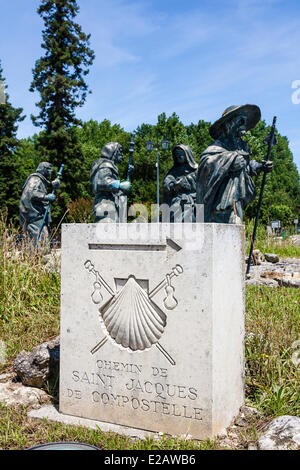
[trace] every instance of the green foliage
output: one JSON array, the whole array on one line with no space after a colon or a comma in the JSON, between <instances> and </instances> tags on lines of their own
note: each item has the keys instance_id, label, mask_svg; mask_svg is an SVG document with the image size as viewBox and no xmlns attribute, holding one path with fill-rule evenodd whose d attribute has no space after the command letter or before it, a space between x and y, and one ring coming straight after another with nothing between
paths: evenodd
<instances>
[{"instance_id":1,"label":"green foliage","mask_svg":"<svg viewBox=\"0 0 300 470\"><path fill-rule=\"evenodd\" d=\"M155 148L151 153L147 149L147 141L151 139L156 144L158 134L160 173L160 189L164 176L173 164L172 149L176 144L185 143L191 147L198 163L202 151L212 142L209 133L210 124L204 121L184 126L177 115L173 114L168 117L164 114L158 116L157 125L141 124L136 131L134 158L135 170L131 177L132 188L129 194L129 205L136 203L142 203L147 205L156 204L156 163L157 157ZM103 146L111 141L119 142L123 146L124 160L119 166L120 179L125 179L127 175L130 133L125 131L119 124L114 124L106 119L99 123L92 119L81 126L73 127L65 135L67 140L72 133L72 140L77 144L72 147L77 149L75 157L65 160L66 168L63 174L61 187L57 193L58 197L53 206L54 222L58 221L67 206L78 199L92 199L93 195L90 180L90 171L92 163L100 157ZM299 175L295 165L286 139L277 134L279 148L274 147L272 151L272 157L274 161L274 169L272 173L268 174L261 211L260 224L264 225L273 220L281 220L283 227L290 224L295 217L300 218L300 194ZM48 158L47 150L43 153L39 144L47 133L43 131L31 138L21 140L18 148L15 153L17 168L16 174L18 195L15 201L15 211L16 215L22 187L27 176L36 169L38 163ZM266 157L266 146L263 142L269 131L264 122L260 122L254 129L247 133L247 138L252 150L252 158L261 161ZM246 224L253 219L256 213L258 197L247 207L245 213ZM166 137L170 141L169 150L161 150L161 140ZM261 184L261 174L254 179L258 192ZM69 176L70 166L72 170L72 184ZM55 169L64 161L60 160ZM66 146L72 145L66 141ZM162 192L159 198L162 202Z\"/></svg>"},{"instance_id":2,"label":"green foliage","mask_svg":"<svg viewBox=\"0 0 300 470\"><path fill-rule=\"evenodd\" d=\"M286 210L282 209L280 213L283 217L282 219L275 219L280 220L284 224L289 224L291 219L300 214L300 189L299 174L296 166L293 160L293 156L288 144L288 139L276 132L278 144L272 148L271 155L271 159L274 164L273 171L267 175L260 215L260 219L263 223L268 224L273 220L273 214L279 213L275 206L286 206ZM260 121L254 128L247 133L246 139L249 144L252 154L251 158L261 162L266 158L267 150L267 146L264 141L270 131L270 126L266 126L265 121ZM255 217L257 208L258 196L261 187L262 173L255 180L257 191L257 196L253 202L249 204L245 211L245 215L246 219Z\"/></svg>"},{"instance_id":3,"label":"green foliage","mask_svg":"<svg viewBox=\"0 0 300 470\"><path fill-rule=\"evenodd\" d=\"M45 24L42 47L45 51L45 55L36 62L30 92L38 91L41 98L37 105L40 109L39 116L32 116L33 123L46 129L38 137L37 149L44 160L50 161L57 171L61 164L66 163L58 203L52 213L53 219L57 221L71 201L82 195L83 190L81 169L82 163L82 157L77 137L77 126L81 124L75 113L77 107L83 106L88 92L88 87L85 78L94 59L94 53L89 46L90 35L86 35L74 20L79 10L76 0L42 0L38 12Z\"/></svg>"},{"instance_id":4,"label":"green foliage","mask_svg":"<svg viewBox=\"0 0 300 470\"><path fill-rule=\"evenodd\" d=\"M73 223L93 223L92 211L93 207L93 200L80 198L72 202L68 206L68 222Z\"/></svg>"},{"instance_id":5,"label":"green foliage","mask_svg":"<svg viewBox=\"0 0 300 470\"><path fill-rule=\"evenodd\" d=\"M111 141L118 142L122 145L125 154L129 151L130 134L125 132L120 126L116 124L112 125L109 120L105 120L100 123L91 120L82 124L82 127L77 127L76 132L80 150L79 153L83 156L80 165L80 191L77 196L86 199L94 197L93 196L91 188L90 175L91 166L94 161L100 158L101 151L104 145ZM127 170L128 161L125 160L119 167L121 177L125 178Z\"/></svg>"},{"instance_id":6,"label":"green foliage","mask_svg":"<svg viewBox=\"0 0 300 470\"><path fill-rule=\"evenodd\" d=\"M22 108L14 108L9 101L9 97L7 94L5 104L0 104L0 209L6 209L10 217L17 216L15 204L18 197L18 187L19 183L18 172L18 165L15 153L19 144L17 136L18 123L22 121L26 116L22 116L23 110ZM0 63L0 82L4 83L4 79L2 75L2 69Z\"/></svg>"},{"instance_id":7,"label":"green foliage","mask_svg":"<svg viewBox=\"0 0 300 470\"><path fill-rule=\"evenodd\" d=\"M80 123L75 114L76 107L83 105L86 99L88 88L84 78L88 73L88 67L93 64L94 54L89 47L90 35L86 35L74 20L79 10L76 0L42 0L38 12L45 24L42 47L46 51L45 55L36 62L33 72L33 80L30 91L39 91L42 100L37 104L40 109L39 117L32 116L33 123L38 126L46 127L47 134L56 133L58 140L63 129Z\"/></svg>"},{"instance_id":8,"label":"green foliage","mask_svg":"<svg viewBox=\"0 0 300 470\"><path fill-rule=\"evenodd\" d=\"M271 220L280 220L282 224L282 225L286 226L292 223L293 219L293 212L291 208L287 205L282 204L276 205L277 204L272 204L269 208L269 216Z\"/></svg>"},{"instance_id":9,"label":"green foliage","mask_svg":"<svg viewBox=\"0 0 300 470\"><path fill-rule=\"evenodd\" d=\"M130 195L131 201L156 203L156 155L154 151L149 154L146 150L146 143L150 138L155 144L157 132L159 137L159 147L163 136L170 140L170 147L168 151L159 150L160 162L160 183L173 163L172 158L172 149L174 145L181 143L189 145L194 153L196 161L199 161L201 154L212 141L209 132L210 123L201 120L196 124L192 123L185 127L174 112L169 118L164 113L159 116L157 125L143 124L137 128L135 159L135 166L136 170L133 176L133 187ZM299 174L293 161L293 157L288 145L288 139L277 133L278 145L272 148L271 158L274 162L274 168L272 173L267 175L267 182L265 188L260 220L264 223L269 223L272 218L271 206L274 213L276 206L285 205L286 209L280 209L283 214L282 223L290 223L291 218L300 214L300 193ZM246 139L250 146L252 153L251 158L261 162L266 158L267 147L264 141L270 131L270 126L266 126L265 122L261 121L252 130L247 133ZM255 178L257 188L257 198L246 208L245 215L246 220L255 217L262 174Z\"/></svg>"},{"instance_id":10,"label":"green foliage","mask_svg":"<svg viewBox=\"0 0 300 470\"><path fill-rule=\"evenodd\" d=\"M132 189L129 196L129 203L136 202L156 204L156 183L157 173L156 166L157 156L155 148L152 152L147 152L147 141L152 140L156 149L158 137L159 166L160 184L160 201L162 201L162 182L164 177L173 164L172 153L172 149L175 145L182 144L191 145L192 149L196 148L196 138L194 134L190 144L187 128L183 124L175 113L168 117L163 113L158 116L158 120L157 125L143 124L137 128L136 135L136 142L134 160L135 171L132 177ZM161 143L165 137L169 142L169 150L162 150Z\"/></svg>"},{"instance_id":11,"label":"green foliage","mask_svg":"<svg viewBox=\"0 0 300 470\"><path fill-rule=\"evenodd\" d=\"M121 180L126 178L128 162L126 155L129 149L130 133L124 131L119 124L112 124L108 119L100 123L93 120L83 123L76 117L76 109L84 104L89 90L85 78L96 56L90 47L90 38L74 20L80 9L76 0L42 0L38 12L44 23L42 47L46 53L35 63L30 91L40 93L40 100L37 104L39 111L38 116L32 116L33 123L44 130L18 143L16 138L17 124L24 119L21 108L15 108L7 101L5 105L0 105L0 206L7 209L10 219L16 222L18 218L18 208L22 187L28 175L33 172L40 161L50 161L57 172L63 162L65 167L58 196L52 209L52 217L55 225L60 220L70 203L79 199L91 199L92 195L89 177L92 162L100 157L102 147L111 140L122 144L125 158L119 167ZM158 118L156 125L142 123L136 130L136 141L134 159L135 171L132 176L132 188L129 194L129 204L135 203L156 204L157 151L148 152L145 145L149 139L158 144L160 191L160 200L162 200L162 181L167 172L173 164L172 149L176 144L186 144L190 146L198 162L202 153L212 140L209 134L210 123L200 120L185 126L174 112L169 118L163 112ZM260 217L262 223L269 224L272 219L280 219L283 225L290 224L293 218L300 218L300 192L299 175L290 150L288 139L276 132L278 143L272 150L271 157L274 163L274 169L267 177ZM261 120L246 136L252 152L252 158L260 162L266 158L267 147L264 141L271 129ZM254 218L257 210L258 195L245 211L245 222ZM168 138L170 145L167 151L161 149L162 138ZM261 185L262 173L254 179L258 192ZM2 71L0 66L0 81L2 78Z\"/></svg>"},{"instance_id":12,"label":"green foliage","mask_svg":"<svg viewBox=\"0 0 300 470\"><path fill-rule=\"evenodd\" d=\"M289 238L282 240L283 239L278 239L271 237L266 237L265 239L259 240L255 243L255 248L260 250L263 254L266 253L272 253L277 255L281 258L300 258L300 250L298 246ZM250 246L250 242L249 240L247 253L249 253Z\"/></svg>"},{"instance_id":13,"label":"green foliage","mask_svg":"<svg viewBox=\"0 0 300 470\"><path fill-rule=\"evenodd\" d=\"M188 143L193 151L194 155L199 157L202 153L212 141L209 133L210 123L200 120L197 125L193 123L186 127L187 131L188 139Z\"/></svg>"},{"instance_id":14,"label":"green foliage","mask_svg":"<svg viewBox=\"0 0 300 470\"><path fill-rule=\"evenodd\" d=\"M300 258L300 249L296 242L293 238L288 236L284 239L272 235L268 235L267 230L265 224L259 223L257 228L255 244L254 248L260 250L263 254L268 253L272 253L277 255L281 258ZM251 242L254 226L254 218L246 224L246 254L249 254Z\"/></svg>"},{"instance_id":15,"label":"green foliage","mask_svg":"<svg viewBox=\"0 0 300 470\"><path fill-rule=\"evenodd\" d=\"M259 223L257 228L256 235L256 241L263 241L267 239L268 237L267 231L266 227L262 224ZM254 219L253 219L246 224L246 233L245 231L246 238L246 242L250 244L254 228Z\"/></svg>"}]
</instances>

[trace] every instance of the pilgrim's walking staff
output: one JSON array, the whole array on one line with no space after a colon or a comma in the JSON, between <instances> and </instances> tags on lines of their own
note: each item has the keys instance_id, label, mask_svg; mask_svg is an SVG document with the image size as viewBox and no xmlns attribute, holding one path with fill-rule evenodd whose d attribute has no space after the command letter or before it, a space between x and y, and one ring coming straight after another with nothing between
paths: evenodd
<instances>
[{"instance_id":1,"label":"pilgrim's walking staff","mask_svg":"<svg viewBox=\"0 0 300 470\"><path fill-rule=\"evenodd\" d=\"M253 253L254 244L256 236L257 229L260 212L266 180L267 171L264 171L263 174L262 182L259 197L257 210L254 227L251 243L250 250L247 267L246 274L247 275L249 274L251 265L251 261ZM272 147L277 144L275 132L277 118L276 115L273 119L271 130L265 142L268 146L267 156L265 162L269 162L270 158Z\"/></svg>"}]
</instances>

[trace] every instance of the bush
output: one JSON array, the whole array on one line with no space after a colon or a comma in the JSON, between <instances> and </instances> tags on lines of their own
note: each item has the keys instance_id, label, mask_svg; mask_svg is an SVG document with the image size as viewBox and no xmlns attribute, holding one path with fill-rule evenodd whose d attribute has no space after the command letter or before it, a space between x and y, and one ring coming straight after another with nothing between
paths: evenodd
<instances>
[{"instance_id":1,"label":"bush","mask_svg":"<svg viewBox=\"0 0 300 470\"><path fill-rule=\"evenodd\" d=\"M93 223L93 217L92 213L93 207L93 200L86 199L82 198L79 198L72 202L68 206L68 222L73 223Z\"/></svg>"},{"instance_id":2,"label":"bush","mask_svg":"<svg viewBox=\"0 0 300 470\"><path fill-rule=\"evenodd\" d=\"M292 223L293 219L293 212L289 206L283 204L279 205L274 204L270 206L269 211L270 219L273 220L280 220L282 226L290 225Z\"/></svg>"}]
</instances>

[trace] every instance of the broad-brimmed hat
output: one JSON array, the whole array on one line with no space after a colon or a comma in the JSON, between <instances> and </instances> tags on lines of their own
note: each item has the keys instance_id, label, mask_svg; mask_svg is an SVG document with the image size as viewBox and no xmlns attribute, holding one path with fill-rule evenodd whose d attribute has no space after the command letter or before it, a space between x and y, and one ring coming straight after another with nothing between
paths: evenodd
<instances>
[{"instance_id":1,"label":"broad-brimmed hat","mask_svg":"<svg viewBox=\"0 0 300 470\"><path fill-rule=\"evenodd\" d=\"M223 127L224 123L239 114L245 114L247 118L246 129L247 131L251 129L258 123L261 118L261 112L259 107L255 105L249 104L241 106L236 106L236 105L226 108L222 115L223 116L219 119L210 127L209 132L212 138L216 139L220 136L222 127Z\"/></svg>"}]
</instances>

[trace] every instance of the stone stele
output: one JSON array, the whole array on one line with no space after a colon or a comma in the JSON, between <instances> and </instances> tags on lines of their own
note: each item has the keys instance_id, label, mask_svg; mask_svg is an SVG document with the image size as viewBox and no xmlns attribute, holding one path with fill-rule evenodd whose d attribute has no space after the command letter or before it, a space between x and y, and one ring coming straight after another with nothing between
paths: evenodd
<instances>
[{"instance_id":1,"label":"stone stele","mask_svg":"<svg viewBox=\"0 0 300 470\"><path fill-rule=\"evenodd\" d=\"M244 354L243 349L244 327L244 226L223 224L65 224L62 230L61 344L59 413L173 435L188 434L196 439L206 439L217 435L232 423L244 401Z\"/></svg>"}]
</instances>

